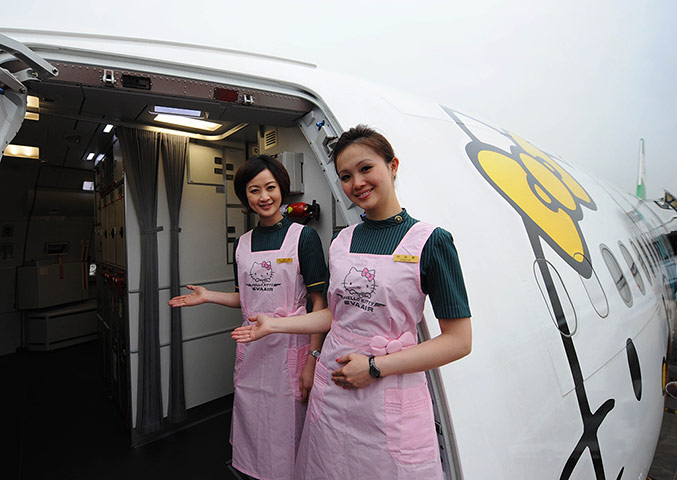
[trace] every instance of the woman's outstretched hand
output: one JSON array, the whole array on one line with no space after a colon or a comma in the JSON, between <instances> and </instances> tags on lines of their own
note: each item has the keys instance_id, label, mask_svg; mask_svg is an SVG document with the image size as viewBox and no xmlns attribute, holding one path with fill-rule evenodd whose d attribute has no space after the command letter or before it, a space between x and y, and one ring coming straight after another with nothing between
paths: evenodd
<instances>
[{"instance_id":1,"label":"woman's outstretched hand","mask_svg":"<svg viewBox=\"0 0 677 480\"><path fill-rule=\"evenodd\" d=\"M193 292L186 295L177 296L169 300L168 303L171 307L177 307L192 306L201 304L207 302L207 294L208 290L205 287L190 285L185 286Z\"/></svg>"},{"instance_id":2,"label":"woman's outstretched hand","mask_svg":"<svg viewBox=\"0 0 677 480\"><path fill-rule=\"evenodd\" d=\"M270 322L272 318L264 314L260 314L249 317L250 325L242 326L237 328L231 332L231 337L239 343L248 343L257 340L272 333Z\"/></svg>"},{"instance_id":3,"label":"woman's outstretched hand","mask_svg":"<svg viewBox=\"0 0 677 480\"><path fill-rule=\"evenodd\" d=\"M332 372L332 379L336 385L340 386L347 389L352 389L363 388L373 383L376 379L369 374L369 366L368 357L362 354L355 353L351 353L335 360L340 364L344 364L344 366Z\"/></svg>"}]
</instances>

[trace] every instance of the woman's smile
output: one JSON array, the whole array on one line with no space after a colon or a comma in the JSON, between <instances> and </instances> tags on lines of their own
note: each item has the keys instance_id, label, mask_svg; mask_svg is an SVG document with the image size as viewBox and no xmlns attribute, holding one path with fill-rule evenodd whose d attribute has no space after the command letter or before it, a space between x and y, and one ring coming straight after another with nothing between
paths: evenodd
<instances>
[{"instance_id":1,"label":"woman's smile","mask_svg":"<svg viewBox=\"0 0 677 480\"><path fill-rule=\"evenodd\" d=\"M247 184L246 189L247 199L252 210L259 215L261 225L266 226L271 226L281 220L283 216L280 211L281 201L281 191L279 185L270 170L264 169Z\"/></svg>"},{"instance_id":2,"label":"woman's smile","mask_svg":"<svg viewBox=\"0 0 677 480\"><path fill-rule=\"evenodd\" d=\"M368 218L376 220L387 218L400 212L401 208L397 199L394 188L394 179L399 163L398 159L394 158L389 162L367 145L353 144L343 150L337 159L337 168L343 191L356 205L364 210Z\"/></svg>"}]
</instances>

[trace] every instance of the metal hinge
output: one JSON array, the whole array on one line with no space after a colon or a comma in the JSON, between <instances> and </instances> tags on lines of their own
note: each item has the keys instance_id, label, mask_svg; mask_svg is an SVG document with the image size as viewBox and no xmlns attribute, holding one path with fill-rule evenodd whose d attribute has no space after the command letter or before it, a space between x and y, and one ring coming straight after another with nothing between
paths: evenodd
<instances>
[{"instance_id":1,"label":"metal hinge","mask_svg":"<svg viewBox=\"0 0 677 480\"><path fill-rule=\"evenodd\" d=\"M102 84L110 86L114 86L116 81L115 78L115 74L113 70L104 69L102 77Z\"/></svg>"}]
</instances>

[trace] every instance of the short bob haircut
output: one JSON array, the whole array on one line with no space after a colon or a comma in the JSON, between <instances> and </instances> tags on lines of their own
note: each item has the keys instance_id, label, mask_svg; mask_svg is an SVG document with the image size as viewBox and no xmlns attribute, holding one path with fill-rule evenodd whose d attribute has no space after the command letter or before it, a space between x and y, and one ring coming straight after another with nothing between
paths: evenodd
<instances>
[{"instance_id":1,"label":"short bob haircut","mask_svg":"<svg viewBox=\"0 0 677 480\"><path fill-rule=\"evenodd\" d=\"M339 138L335 145L332 153L335 169L338 173L337 159L346 148L354 144L362 145L368 147L381 156L388 165L392 161L395 156L392 146L384 136L368 126L363 124L359 124L343 133Z\"/></svg>"},{"instance_id":2,"label":"short bob haircut","mask_svg":"<svg viewBox=\"0 0 677 480\"><path fill-rule=\"evenodd\" d=\"M283 205L286 201L290 190L290 179L287 171L280 161L270 156L266 155L261 155L248 159L237 171L234 178L234 184L235 192L243 207L245 213L252 213L247 197L246 187L249 182L265 169L269 170L277 182L281 192L281 198Z\"/></svg>"}]
</instances>

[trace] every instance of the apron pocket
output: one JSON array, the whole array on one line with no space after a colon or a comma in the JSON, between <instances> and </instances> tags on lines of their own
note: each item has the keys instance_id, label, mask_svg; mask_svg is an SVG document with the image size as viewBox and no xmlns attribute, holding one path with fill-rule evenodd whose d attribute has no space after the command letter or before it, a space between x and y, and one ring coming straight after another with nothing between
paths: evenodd
<instances>
[{"instance_id":1,"label":"apron pocket","mask_svg":"<svg viewBox=\"0 0 677 480\"><path fill-rule=\"evenodd\" d=\"M245 356L245 344L237 343L236 346L236 355L234 369L234 374L233 378L234 386L237 386L239 378L239 372Z\"/></svg>"},{"instance_id":2,"label":"apron pocket","mask_svg":"<svg viewBox=\"0 0 677 480\"><path fill-rule=\"evenodd\" d=\"M307 412L308 417L312 423L316 423L319 419L321 415L324 401L324 396L327 385L327 368L318 360L316 364L314 376L314 383L310 393L310 397Z\"/></svg>"},{"instance_id":3,"label":"apron pocket","mask_svg":"<svg viewBox=\"0 0 677 480\"><path fill-rule=\"evenodd\" d=\"M438 447L434 429L434 420L429 392L426 383L417 387L403 389L393 388L385 389L385 410L387 445L392 456L399 464L417 464L433 460Z\"/></svg>"},{"instance_id":4,"label":"apron pocket","mask_svg":"<svg viewBox=\"0 0 677 480\"><path fill-rule=\"evenodd\" d=\"M291 347L287 349L287 363L288 377L292 393L297 400L301 400L302 396L300 390L299 382L302 371L306 364L309 351L309 345L306 345L299 348L295 348Z\"/></svg>"}]
</instances>

